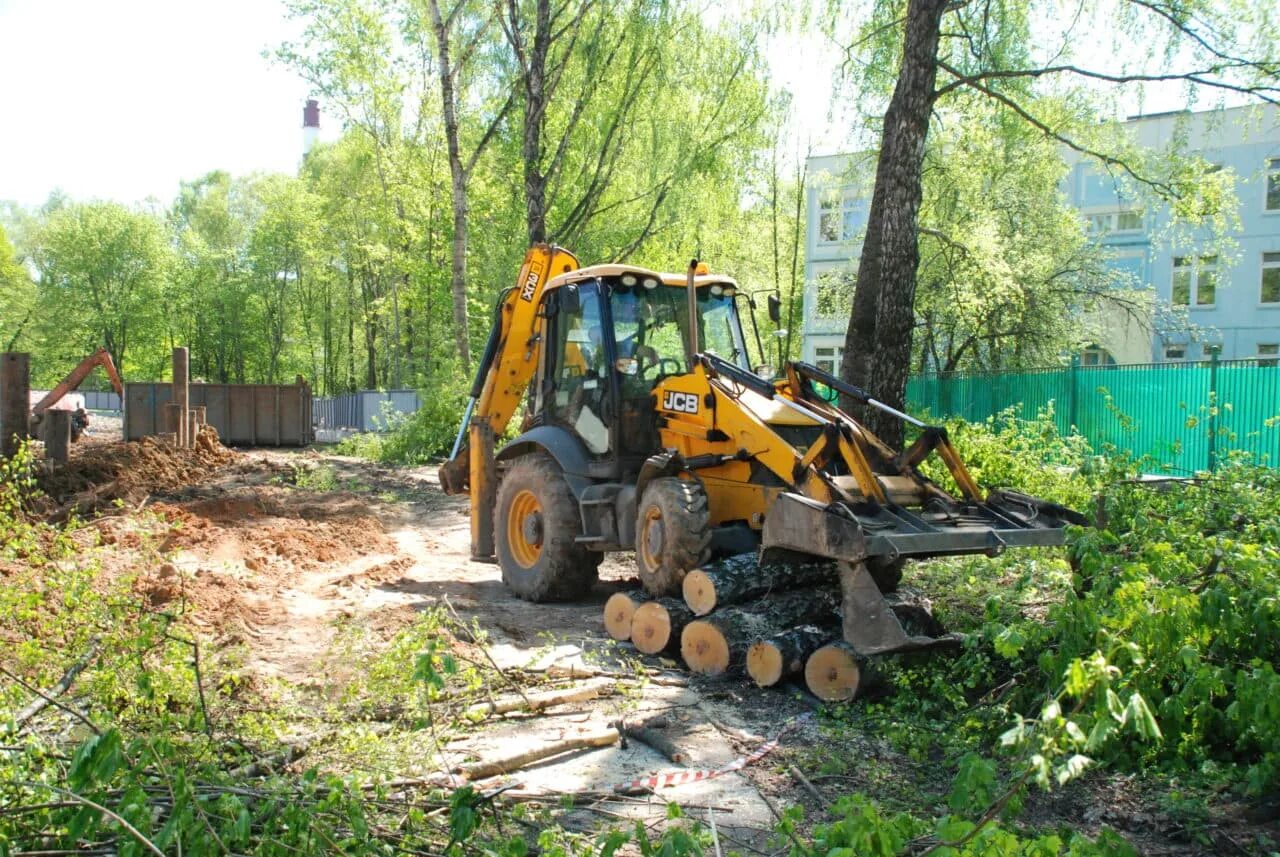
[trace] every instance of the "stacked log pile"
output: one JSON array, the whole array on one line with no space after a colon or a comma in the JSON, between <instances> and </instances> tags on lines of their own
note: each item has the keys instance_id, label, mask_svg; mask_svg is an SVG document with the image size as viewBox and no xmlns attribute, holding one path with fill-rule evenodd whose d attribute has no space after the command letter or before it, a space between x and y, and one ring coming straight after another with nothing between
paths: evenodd
<instances>
[{"instance_id":1,"label":"stacked log pile","mask_svg":"<svg viewBox=\"0 0 1280 857\"><path fill-rule=\"evenodd\" d=\"M655 598L640 591L616 592L605 606L605 627L613 639L630 641L642 654L679 654L690 671L712 677L743 671L761 687L775 686L791 678L802 678L809 690L823 701L848 701L881 683L883 656L864 656L841 638L840 593L836 563L804 555L777 556L762 564L753 552L716 560L686 574L681 598ZM930 612L929 602L918 592L905 588L886 596L886 601L910 636L940 637L944 632Z\"/></svg>"}]
</instances>

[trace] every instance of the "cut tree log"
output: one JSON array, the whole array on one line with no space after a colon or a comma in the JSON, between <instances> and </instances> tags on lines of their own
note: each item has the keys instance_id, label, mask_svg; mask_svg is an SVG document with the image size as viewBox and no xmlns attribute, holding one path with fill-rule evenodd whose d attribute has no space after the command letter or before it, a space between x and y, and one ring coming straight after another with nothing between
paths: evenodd
<instances>
[{"instance_id":1,"label":"cut tree log","mask_svg":"<svg viewBox=\"0 0 1280 857\"><path fill-rule=\"evenodd\" d=\"M882 681L882 677L876 667L878 658L870 658L860 655L847 643L841 640L830 643L815 650L806 663L804 672L806 685L813 694L824 701L849 701Z\"/></svg>"},{"instance_id":2,"label":"cut tree log","mask_svg":"<svg viewBox=\"0 0 1280 857\"><path fill-rule=\"evenodd\" d=\"M643 604L651 601L653 597L641 590L635 590L627 592L619 592L609 596L604 609L604 625L607 632L614 640L627 641L631 639L632 631L632 623L635 611Z\"/></svg>"},{"instance_id":3,"label":"cut tree log","mask_svg":"<svg viewBox=\"0 0 1280 857\"><path fill-rule=\"evenodd\" d=\"M688 623L694 619L693 614L682 601L672 598L661 598L646 603L637 608L633 616L631 640L637 649L645 654L657 654L675 647L679 642L681 632Z\"/></svg>"},{"instance_id":4,"label":"cut tree log","mask_svg":"<svg viewBox=\"0 0 1280 857\"><path fill-rule=\"evenodd\" d=\"M807 660L814 651L838 635L838 631L832 624L825 627L810 624L795 627L756 641L748 648L746 656L746 670L759 687L770 687L790 676L803 672Z\"/></svg>"},{"instance_id":5,"label":"cut tree log","mask_svg":"<svg viewBox=\"0 0 1280 857\"><path fill-rule=\"evenodd\" d=\"M836 567L833 561L797 553L774 551L769 562L762 565L754 553L737 554L705 565L685 575L682 592L685 602L697 616L709 615L715 608L741 603L772 592L783 592L836 579Z\"/></svg>"},{"instance_id":6,"label":"cut tree log","mask_svg":"<svg viewBox=\"0 0 1280 857\"><path fill-rule=\"evenodd\" d=\"M567 738L504 757L461 765L453 770L472 781L495 775L514 772L534 763L565 753L585 749L608 747L618 742L620 734L615 728L604 731Z\"/></svg>"},{"instance_id":7,"label":"cut tree log","mask_svg":"<svg viewBox=\"0 0 1280 857\"><path fill-rule=\"evenodd\" d=\"M752 643L806 620L829 622L835 619L838 600L837 594L827 589L796 591L762 601L749 607L726 608L687 623L681 635L681 654L687 666L694 672L707 675L719 675L744 663L747 649Z\"/></svg>"}]
</instances>

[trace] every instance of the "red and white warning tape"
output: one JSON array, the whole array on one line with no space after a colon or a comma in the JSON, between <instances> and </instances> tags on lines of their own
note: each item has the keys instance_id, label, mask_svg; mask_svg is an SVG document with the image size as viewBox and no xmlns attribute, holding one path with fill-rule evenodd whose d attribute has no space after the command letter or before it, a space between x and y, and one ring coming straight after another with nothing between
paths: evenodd
<instances>
[{"instance_id":1,"label":"red and white warning tape","mask_svg":"<svg viewBox=\"0 0 1280 857\"><path fill-rule=\"evenodd\" d=\"M812 717L812 713L805 713L785 723L774 738L763 743L751 753L740 756L717 769L682 769L663 772L602 788L586 788L570 792L555 792L559 795L611 791L620 794L642 794L656 791L661 788L668 788L696 782L709 780L739 771L763 758L778 747L784 735ZM509 783L504 785L501 779L483 783L485 791L494 786L505 789L519 787Z\"/></svg>"}]
</instances>

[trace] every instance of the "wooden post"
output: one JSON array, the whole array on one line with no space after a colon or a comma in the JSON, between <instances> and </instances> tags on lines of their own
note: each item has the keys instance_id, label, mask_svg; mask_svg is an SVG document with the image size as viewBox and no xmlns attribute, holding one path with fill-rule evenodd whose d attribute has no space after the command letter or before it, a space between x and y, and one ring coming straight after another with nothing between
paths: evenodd
<instances>
[{"instance_id":1,"label":"wooden post","mask_svg":"<svg viewBox=\"0 0 1280 857\"><path fill-rule=\"evenodd\" d=\"M44 445L46 458L65 464L68 460L71 441L71 434L72 412L64 410L46 410L42 417L39 428Z\"/></svg>"},{"instance_id":2,"label":"wooden post","mask_svg":"<svg viewBox=\"0 0 1280 857\"><path fill-rule=\"evenodd\" d=\"M16 454L22 441L29 437L30 382L29 377L30 357L28 353L7 352L0 356L0 456L11 457Z\"/></svg>"},{"instance_id":3,"label":"wooden post","mask_svg":"<svg viewBox=\"0 0 1280 857\"><path fill-rule=\"evenodd\" d=\"M171 401L178 406L177 429L177 446L185 447L190 445L192 440L189 435L188 428L189 390L189 352L187 347L174 347L173 352L173 369L172 394Z\"/></svg>"}]
</instances>

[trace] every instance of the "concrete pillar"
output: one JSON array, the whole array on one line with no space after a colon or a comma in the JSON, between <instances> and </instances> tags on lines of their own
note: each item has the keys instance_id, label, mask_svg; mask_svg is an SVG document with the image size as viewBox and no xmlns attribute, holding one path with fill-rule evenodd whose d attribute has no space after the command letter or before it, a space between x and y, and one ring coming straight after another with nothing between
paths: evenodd
<instances>
[{"instance_id":1,"label":"concrete pillar","mask_svg":"<svg viewBox=\"0 0 1280 857\"><path fill-rule=\"evenodd\" d=\"M71 442L71 434L72 412L64 410L49 410L43 414L39 427L42 440L45 446L45 454L48 459L63 463L68 461Z\"/></svg>"},{"instance_id":2,"label":"concrete pillar","mask_svg":"<svg viewBox=\"0 0 1280 857\"><path fill-rule=\"evenodd\" d=\"M180 440L181 436L180 425L182 421L180 408L178 404L172 401L164 404L164 433L171 436L175 446L180 445Z\"/></svg>"},{"instance_id":3,"label":"concrete pillar","mask_svg":"<svg viewBox=\"0 0 1280 857\"><path fill-rule=\"evenodd\" d=\"M15 455L22 441L29 436L30 381L29 376L30 354L9 352L0 355L0 457L11 457Z\"/></svg>"},{"instance_id":4,"label":"concrete pillar","mask_svg":"<svg viewBox=\"0 0 1280 857\"><path fill-rule=\"evenodd\" d=\"M190 435L188 426L189 392L189 352L187 347L174 347L173 352L173 373L171 401L177 405L179 414L177 422L177 446L182 447L189 447L194 440Z\"/></svg>"}]
</instances>

